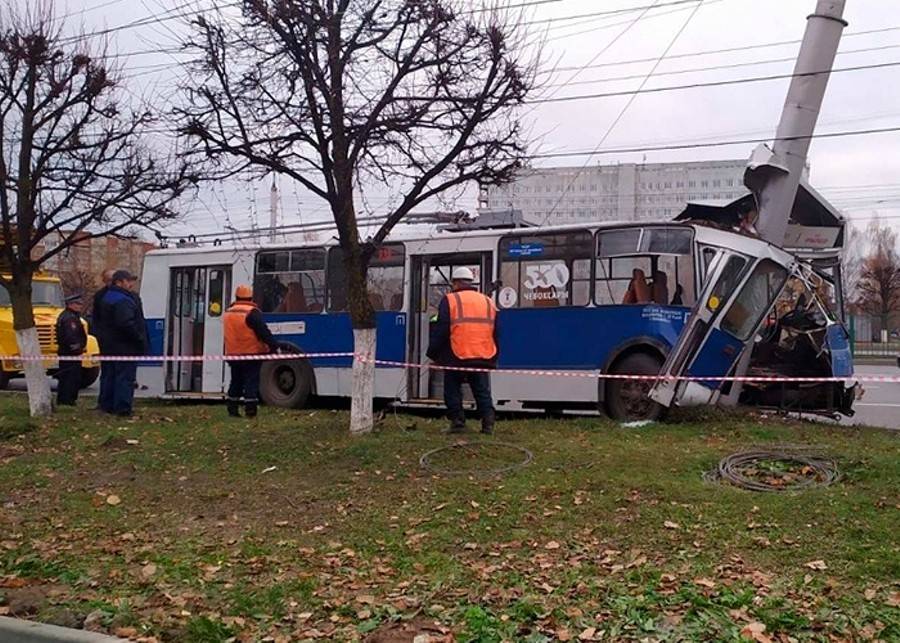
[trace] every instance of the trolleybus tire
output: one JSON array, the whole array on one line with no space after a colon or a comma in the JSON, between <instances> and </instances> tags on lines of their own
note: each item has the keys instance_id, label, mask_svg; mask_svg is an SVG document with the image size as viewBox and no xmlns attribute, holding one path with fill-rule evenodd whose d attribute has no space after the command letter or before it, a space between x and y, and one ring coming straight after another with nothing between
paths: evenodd
<instances>
[{"instance_id":1,"label":"trolleybus tire","mask_svg":"<svg viewBox=\"0 0 900 643\"><path fill-rule=\"evenodd\" d=\"M663 416L665 408L647 397L652 384L652 380L632 380L610 379L606 384L606 408L608 416L617 421L637 421L644 420L655 421ZM614 364L611 373L618 374L653 375L660 373L663 363L658 357L645 353L632 353Z\"/></svg>"},{"instance_id":2,"label":"trolleybus tire","mask_svg":"<svg viewBox=\"0 0 900 643\"><path fill-rule=\"evenodd\" d=\"M81 367L81 375L80 388L85 389L89 387L98 379L100 373L100 369L99 365L94 367Z\"/></svg>"},{"instance_id":3,"label":"trolleybus tire","mask_svg":"<svg viewBox=\"0 0 900 643\"><path fill-rule=\"evenodd\" d=\"M278 360L267 362L263 362L260 374L260 396L265 404L278 407L299 409L305 407L314 389L314 372L308 361L299 359L297 360Z\"/></svg>"},{"instance_id":4,"label":"trolleybus tire","mask_svg":"<svg viewBox=\"0 0 900 643\"><path fill-rule=\"evenodd\" d=\"M8 386L9 382L11 378L7 372L0 370L0 390L5 390Z\"/></svg>"}]
</instances>

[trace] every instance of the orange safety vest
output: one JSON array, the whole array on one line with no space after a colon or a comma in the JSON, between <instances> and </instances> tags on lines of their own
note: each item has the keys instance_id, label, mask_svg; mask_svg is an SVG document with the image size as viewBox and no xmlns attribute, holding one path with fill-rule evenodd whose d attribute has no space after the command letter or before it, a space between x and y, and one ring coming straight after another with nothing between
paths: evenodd
<instances>
[{"instance_id":1,"label":"orange safety vest","mask_svg":"<svg viewBox=\"0 0 900 643\"><path fill-rule=\"evenodd\" d=\"M268 346L258 338L254 331L247 324L247 316L257 308L256 303L245 301L237 301L228 308L223 315L225 354L230 355L241 355L262 354L270 352Z\"/></svg>"},{"instance_id":2,"label":"orange safety vest","mask_svg":"<svg viewBox=\"0 0 900 643\"><path fill-rule=\"evenodd\" d=\"M474 359L491 360L497 355L497 347L494 340L496 310L492 299L473 290L452 291L447 294L450 317L450 341L453 354L458 358L463 360Z\"/></svg>"}]
</instances>

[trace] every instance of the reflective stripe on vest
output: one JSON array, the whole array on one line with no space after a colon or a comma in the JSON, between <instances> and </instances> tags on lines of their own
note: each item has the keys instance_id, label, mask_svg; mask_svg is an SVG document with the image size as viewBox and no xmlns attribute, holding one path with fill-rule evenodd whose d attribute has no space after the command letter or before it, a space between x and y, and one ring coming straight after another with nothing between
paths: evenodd
<instances>
[{"instance_id":1,"label":"reflective stripe on vest","mask_svg":"<svg viewBox=\"0 0 900 643\"><path fill-rule=\"evenodd\" d=\"M493 338L495 325L496 311L493 302L490 298L473 290L465 290L447 293L450 317L450 337L452 353L459 359L474 359L491 360L497 355L497 348Z\"/></svg>"},{"instance_id":2,"label":"reflective stripe on vest","mask_svg":"<svg viewBox=\"0 0 900 643\"><path fill-rule=\"evenodd\" d=\"M255 333L247 324L247 317L252 311L257 309L256 305L250 302L238 301L227 309L223 315L225 355L247 355L269 353L268 346L257 337Z\"/></svg>"}]
</instances>

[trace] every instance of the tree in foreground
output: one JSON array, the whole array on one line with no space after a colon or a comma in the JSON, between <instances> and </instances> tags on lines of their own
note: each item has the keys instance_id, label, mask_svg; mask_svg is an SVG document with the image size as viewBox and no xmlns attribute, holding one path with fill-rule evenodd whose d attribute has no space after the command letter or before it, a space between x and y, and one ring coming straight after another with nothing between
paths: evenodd
<instances>
[{"instance_id":1,"label":"tree in foreground","mask_svg":"<svg viewBox=\"0 0 900 643\"><path fill-rule=\"evenodd\" d=\"M375 312L368 296L367 277L370 260L392 230L414 208L451 189L474 182L489 184L508 182L522 165L525 152L523 130L518 110L534 87L538 52L526 39L523 23L511 13L472 9L472 3L450 0L245 0L240 17L204 14L193 21L193 36L185 45L201 54L185 91L185 105L178 110L181 131L193 142L193 151L217 162L229 172L274 173L290 177L327 204L337 229L347 279L348 305L354 336L353 389L350 432L368 432L373 426L372 401L374 388ZM370 238L361 239L354 202L362 187L398 193L397 204L384 212L384 221Z\"/></svg>"},{"instance_id":2,"label":"tree in foreground","mask_svg":"<svg viewBox=\"0 0 900 643\"><path fill-rule=\"evenodd\" d=\"M877 315L882 321L882 329L888 329L891 316L900 311L900 254L898 254L898 240L896 231L876 219L871 222L866 230L865 241L868 248L861 260L855 291L861 308L872 315Z\"/></svg>"},{"instance_id":3,"label":"tree in foreground","mask_svg":"<svg viewBox=\"0 0 900 643\"><path fill-rule=\"evenodd\" d=\"M0 283L9 293L13 310L13 322L20 355L33 357L41 355L32 302L32 279L43 263L76 244L130 227L149 226L176 216L171 206L195 180L185 163L169 155L154 154L144 137L157 120L151 110L129 109L123 100L121 82L102 46L94 47L87 37L66 37L49 3L33 5L22 14L8 7L0 9L0 249ZM31 415L48 414L52 409L49 383L41 361L24 361Z\"/></svg>"}]
</instances>

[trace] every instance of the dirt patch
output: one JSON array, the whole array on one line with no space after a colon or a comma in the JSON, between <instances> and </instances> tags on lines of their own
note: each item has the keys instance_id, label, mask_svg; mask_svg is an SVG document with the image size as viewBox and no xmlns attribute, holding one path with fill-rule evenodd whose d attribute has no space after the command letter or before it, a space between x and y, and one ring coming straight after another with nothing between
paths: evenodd
<instances>
[{"instance_id":1,"label":"dirt patch","mask_svg":"<svg viewBox=\"0 0 900 643\"><path fill-rule=\"evenodd\" d=\"M109 436L99 445L105 449L114 450L123 450L128 449L130 445L127 441L127 439L121 436Z\"/></svg>"},{"instance_id":2,"label":"dirt patch","mask_svg":"<svg viewBox=\"0 0 900 643\"><path fill-rule=\"evenodd\" d=\"M375 630L365 639L365 643L452 643L454 639L452 634L448 628L431 619L417 617L405 622L395 623L386 623Z\"/></svg>"},{"instance_id":3,"label":"dirt patch","mask_svg":"<svg viewBox=\"0 0 900 643\"><path fill-rule=\"evenodd\" d=\"M27 585L20 587L4 588L0 589L7 611L7 615L15 617L24 617L36 615L45 605L50 597L61 594L60 586L50 585Z\"/></svg>"},{"instance_id":4,"label":"dirt patch","mask_svg":"<svg viewBox=\"0 0 900 643\"><path fill-rule=\"evenodd\" d=\"M25 451L22 447L16 447L6 446L0 445L0 461L11 459L20 455Z\"/></svg>"}]
</instances>

